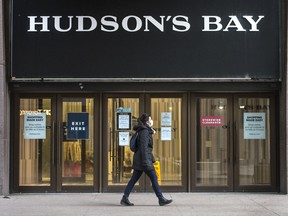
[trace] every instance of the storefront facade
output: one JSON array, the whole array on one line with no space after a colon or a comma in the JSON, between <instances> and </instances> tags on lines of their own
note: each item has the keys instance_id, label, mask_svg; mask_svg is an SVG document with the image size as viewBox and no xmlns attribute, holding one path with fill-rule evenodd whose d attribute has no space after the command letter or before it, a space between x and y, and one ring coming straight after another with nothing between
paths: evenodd
<instances>
[{"instance_id":1,"label":"storefront facade","mask_svg":"<svg viewBox=\"0 0 288 216\"><path fill-rule=\"evenodd\" d=\"M26 192L122 192L131 175L131 163L133 155L128 144L138 117L145 112L151 114L156 132L153 138L155 156L159 173L158 180L163 191L183 192L212 191L223 191L276 192L287 193L286 88L286 55L283 48L286 44L283 21L286 13L284 1L222 1L218 3L214 1L192 3L188 0L159 2L153 7L146 2L78 3L64 0L60 2L43 1L40 7L35 0L27 1L14 0L5 10L10 23L6 28L9 32L6 52L9 64L6 68L7 82L3 82L3 88L9 87L9 95L3 98L10 102L3 116L9 115L9 119L1 120L10 124L8 148L2 147L5 154L0 158L7 163L2 167L3 178L10 181L2 186L11 193ZM152 190L149 180L143 175L134 191L145 192Z\"/></svg>"}]
</instances>

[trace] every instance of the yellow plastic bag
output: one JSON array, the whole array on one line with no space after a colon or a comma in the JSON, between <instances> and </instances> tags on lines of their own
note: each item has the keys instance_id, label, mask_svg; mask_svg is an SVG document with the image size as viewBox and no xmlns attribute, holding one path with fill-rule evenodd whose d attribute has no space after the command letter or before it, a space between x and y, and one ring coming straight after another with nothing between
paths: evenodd
<instances>
[{"instance_id":1,"label":"yellow plastic bag","mask_svg":"<svg viewBox=\"0 0 288 216\"><path fill-rule=\"evenodd\" d=\"M161 162L157 161L153 164L154 166L154 167L158 180L158 182L161 181L160 165L160 163Z\"/></svg>"}]
</instances>

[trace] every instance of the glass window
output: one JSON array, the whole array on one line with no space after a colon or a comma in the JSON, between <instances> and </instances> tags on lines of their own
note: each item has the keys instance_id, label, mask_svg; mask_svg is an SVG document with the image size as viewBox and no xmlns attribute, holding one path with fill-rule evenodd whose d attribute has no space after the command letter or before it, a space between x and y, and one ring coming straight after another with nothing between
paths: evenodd
<instances>
[{"instance_id":1,"label":"glass window","mask_svg":"<svg viewBox=\"0 0 288 216\"><path fill-rule=\"evenodd\" d=\"M197 100L197 131L197 148L196 175L196 186L227 186L228 184L228 131L225 127L227 124L227 118L228 114L227 107L227 98L201 98Z\"/></svg>"},{"instance_id":2,"label":"glass window","mask_svg":"<svg viewBox=\"0 0 288 216\"><path fill-rule=\"evenodd\" d=\"M270 170L271 164L270 152L271 148L270 139L270 102L269 98L239 98L238 117L238 121L240 122L239 129L239 169L240 185L267 185L271 184L271 174Z\"/></svg>"},{"instance_id":3,"label":"glass window","mask_svg":"<svg viewBox=\"0 0 288 216\"><path fill-rule=\"evenodd\" d=\"M62 185L93 185L94 161L94 137L93 133L94 129L94 100L91 98L63 98L63 106L62 117L63 121L62 164ZM88 132L87 137L80 135L81 131L86 130L87 127L81 127L87 123L82 123L83 121L87 121L88 128ZM67 134L67 126L70 125L71 127L71 137L75 135L76 138L70 138ZM67 119L69 115L70 119Z\"/></svg>"},{"instance_id":4,"label":"glass window","mask_svg":"<svg viewBox=\"0 0 288 216\"><path fill-rule=\"evenodd\" d=\"M129 145L123 146L119 145L119 132L128 132L130 137L134 131L132 132L133 126L137 124L137 119L139 116L139 98L109 98L108 101L108 146L108 185L126 185L130 179L132 174L132 170L133 152L130 151ZM131 126L131 130L127 130L119 128L116 124L116 118L117 108L123 108L131 110L131 119L132 123ZM123 127L125 127L125 122L123 122Z\"/></svg>"},{"instance_id":5,"label":"glass window","mask_svg":"<svg viewBox=\"0 0 288 216\"><path fill-rule=\"evenodd\" d=\"M20 99L20 116L19 153L19 186L51 186L51 132L52 128L51 117L51 99L42 99Z\"/></svg>"},{"instance_id":6,"label":"glass window","mask_svg":"<svg viewBox=\"0 0 288 216\"><path fill-rule=\"evenodd\" d=\"M156 134L153 135L153 153L155 158L157 162L157 168L159 171L158 177L159 185L182 186L182 141L181 137L182 133L181 123L182 115L181 111L182 103L182 98L151 98L151 116L153 120L153 127L156 131Z\"/></svg>"}]
</instances>

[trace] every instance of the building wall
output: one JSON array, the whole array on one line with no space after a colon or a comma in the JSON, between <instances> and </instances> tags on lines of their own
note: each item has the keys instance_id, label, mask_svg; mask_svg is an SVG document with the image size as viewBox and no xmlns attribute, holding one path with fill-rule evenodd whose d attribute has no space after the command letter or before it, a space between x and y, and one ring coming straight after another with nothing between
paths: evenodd
<instances>
[{"instance_id":1,"label":"building wall","mask_svg":"<svg viewBox=\"0 0 288 216\"><path fill-rule=\"evenodd\" d=\"M3 0L0 0L0 57L0 93L1 91L0 98L0 194L5 195L9 194L9 127L10 129L9 122L9 115L8 108L9 106L8 87L6 79L5 64L5 58L4 27L4 23Z\"/></svg>"},{"instance_id":2,"label":"building wall","mask_svg":"<svg viewBox=\"0 0 288 216\"><path fill-rule=\"evenodd\" d=\"M285 92L285 103L282 104L285 105L285 116L284 116L286 120L285 134L284 138L285 136L286 151L284 151L286 154L284 158L286 159L286 166L282 168L286 170L283 173L287 174L286 175L286 182L284 182L286 187L284 189L280 188L280 191L286 193L287 195L288 185L288 168L287 170L288 164L288 138L287 134L288 130L288 119L287 115L288 111L288 88L287 90L288 77L287 72L288 74L288 63L287 65L288 59L288 46L287 48L288 42L287 38L288 40L287 34L288 36L287 27L288 19L287 15L288 11L288 6L287 1L288 0L284 1L283 6L285 12L283 13L284 15L284 21L283 25L286 27L283 32L287 32L286 33L283 40L286 42L284 47L287 49L284 49L285 54L286 54L284 59L286 60L284 62L285 66L283 72L283 80L282 89L284 89L283 92ZM280 175L282 175L282 173L281 171ZM280 151L281 153L281 148Z\"/></svg>"},{"instance_id":3,"label":"building wall","mask_svg":"<svg viewBox=\"0 0 288 216\"><path fill-rule=\"evenodd\" d=\"M287 72L288 74L288 64L287 66L288 58L288 52L287 54L288 46L287 34L288 36L287 27L288 19L287 15L288 7L287 0L283 0L282 3L283 21L282 25L283 27L283 38L282 42L283 54L284 55L282 59L283 59L282 80L282 90L280 96L280 152L280 193L282 193L287 194L288 186L288 156L287 158L288 152L288 138L287 134L288 130L288 115L287 117L288 109L288 88L287 90L288 77ZM283 118L285 122L282 121ZM284 126L285 124L285 127L281 127Z\"/></svg>"},{"instance_id":4,"label":"building wall","mask_svg":"<svg viewBox=\"0 0 288 216\"><path fill-rule=\"evenodd\" d=\"M9 154L10 150L9 148L10 144L9 135L10 122L9 118L10 114L9 112L10 108L9 101L9 96L7 80L6 73L5 50L4 35L4 13L3 0L0 0L0 195L5 195L9 194ZM280 193L287 193L288 183L288 156L288 146L287 148L288 138L287 134L288 130L288 121L287 117L288 107L288 101L287 94L288 96L287 83L287 73L288 69L286 63L283 72L283 81L282 90L280 97L280 131L281 134L280 139ZM281 127L285 125L287 127Z\"/></svg>"}]
</instances>

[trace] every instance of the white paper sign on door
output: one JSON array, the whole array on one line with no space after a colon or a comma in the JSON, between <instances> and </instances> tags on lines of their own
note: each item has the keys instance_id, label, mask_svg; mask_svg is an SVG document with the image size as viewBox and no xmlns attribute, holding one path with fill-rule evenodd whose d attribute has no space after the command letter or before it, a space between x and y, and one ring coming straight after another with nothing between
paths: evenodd
<instances>
[{"instance_id":1,"label":"white paper sign on door","mask_svg":"<svg viewBox=\"0 0 288 216\"><path fill-rule=\"evenodd\" d=\"M128 146L129 144L129 132L119 132L119 146Z\"/></svg>"},{"instance_id":2,"label":"white paper sign on door","mask_svg":"<svg viewBox=\"0 0 288 216\"><path fill-rule=\"evenodd\" d=\"M118 118L118 128L121 129L129 129L130 117L129 115L119 115Z\"/></svg>"},{"instance_id":3,"label":"white paper sign on door","mask_svg":"<svg viewBox=\"0 0 288 216\"><path fill-rule=\"evenodd\" d=\"M161 112L161 126L172 126L172 113L170 112Z\"/></svg>"},{"instance_id":4,"label":"white paper sign on door","mask_svg":"<svg viewBox=\"0 0 288 216\"><path fill-rule=\"evenodd\" d=\"M29 113L24 115L24 139L46 139L46 113L32 112L34 113Z\"/></svg>"},{"instance_id":5,"label":"white paper sign on door","mask_svg":"<svg viewBox=\"0 0 288 216\"><path fill-rule=\"evenodd\" d=\"M265 131L266 124L265 113L244 113L244 139L266 139L266 129Z\"/></svg>"},{"instance_id":6,"label":"white paper sign on door","mask_svg":"<svg viewBox=\"0 0 288 216\"><path fill-rule=\"evenodd\" d=\"M172 135L172 131L171 127L161 127L161 141L171 141Z\"/></svg>"}]
</instances>

